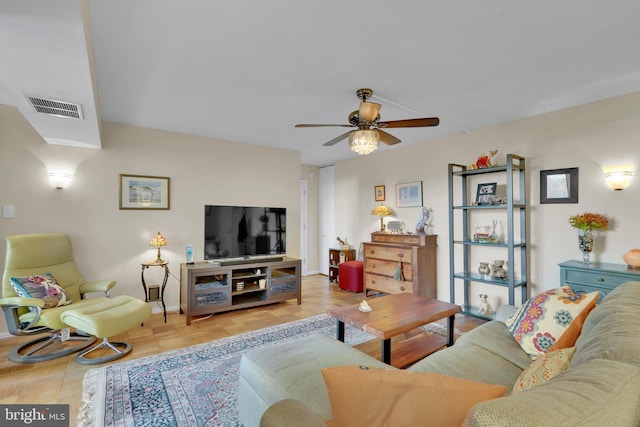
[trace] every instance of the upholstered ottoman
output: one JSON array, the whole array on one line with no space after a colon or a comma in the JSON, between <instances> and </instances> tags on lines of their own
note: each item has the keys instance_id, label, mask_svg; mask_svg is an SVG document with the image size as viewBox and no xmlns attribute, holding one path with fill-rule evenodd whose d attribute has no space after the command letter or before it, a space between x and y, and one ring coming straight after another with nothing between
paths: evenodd
<instances>
[{"instance_id":1,"label":"upholstered ottoman","mask_svg":"<svg viewBox=\"0 0 640 427\"><path fill-rule=\"evenodd\" d=\"M76 356L76 362L81 364L90 365L103 363L123 357L132 351L132 346L125 342L110 342L107 338L126 331L143 322L151 316L152 312L151 306L140 300L132 297L123 295L89 306L76 309L71 309L61 314L61 319L65 324L104 340L94 347ZM100 348L110 348L115 353L102 357L85 357L90 353Z\"/></svg>"},{"instance_id":2,"label":"upholstered ottoman","mask_svg":"<svg viewBox=\"0 0 640 427\"><path fill-rule=\"evenodd\" d=\"M363 261L349 261L339 264L339 274L338 279L339 287L342 289L358 293L363 291Z\"/></svg>"}]
</instances>

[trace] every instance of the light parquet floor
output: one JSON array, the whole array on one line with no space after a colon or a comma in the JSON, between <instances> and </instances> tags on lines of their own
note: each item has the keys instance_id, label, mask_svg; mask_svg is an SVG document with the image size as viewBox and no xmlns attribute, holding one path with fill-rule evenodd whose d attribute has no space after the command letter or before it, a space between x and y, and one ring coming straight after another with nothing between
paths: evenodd
<instances>
[{"instance_id":1,"label":"light parquet floor","mask_svg":"<svg viewBox=\"0 0 640 427\"><path fill-rule=\"evenodd\" d=\"M326 312L328 308L359 303L364 298L362 293L356 294L341 289L321 274L302 278L302 304L298 306L294 300L255 308L216 314L208 318L204 317L192 322L191 326L186 326L185 318L177 312L170 312L165 323L162 314L155 314L143 325L110 339L114 341L129 341L133 346L133 352L117 362L156 354L291 321L305 318ZM75 363L73 355L60 359L32 364L16 364L7 360L5 355L15 346L30 339L20 337L9 337L0 341L0 404L70 404L70 424L74 426L81 403L83 377L88 370L97 366L85 366ZM456 319L456 328L463 331L472 329L484 321L460 315Z\"/></svg>"}]
</instances>

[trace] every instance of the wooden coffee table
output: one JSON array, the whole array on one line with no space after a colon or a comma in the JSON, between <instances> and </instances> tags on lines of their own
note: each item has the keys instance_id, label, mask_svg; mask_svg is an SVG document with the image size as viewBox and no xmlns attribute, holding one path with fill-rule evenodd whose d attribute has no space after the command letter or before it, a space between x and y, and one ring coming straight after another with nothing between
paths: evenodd
<instances>
[{"instance_id":1,"label":"wooden coffee table","mask_svg":"<svg viewBox=\"0 0 640 427\"><path fill-rule=\"evenodd\" d=\"M337 340L344 341L345 323L355 327L382 340L381 353L376 339L354 346L354 347L395 367L405 367L421 359L443 347L453 345L454 339L453 335L455 314L461 312L461 308L456 305L429 298L406 293L388 295L366 300L373 310L369 312L360 312L359 304L327 310L327 314L337 320ZM447 328L447 337L431 335L418 327L448 317Z\"/></svg>"}]
</instances>

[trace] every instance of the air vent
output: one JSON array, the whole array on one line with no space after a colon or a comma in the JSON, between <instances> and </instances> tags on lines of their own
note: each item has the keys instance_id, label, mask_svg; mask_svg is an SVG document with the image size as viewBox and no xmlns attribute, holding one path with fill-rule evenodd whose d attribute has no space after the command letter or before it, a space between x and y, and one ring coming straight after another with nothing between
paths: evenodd
<instances>
[{"instance_id":1,"label":"air vent","mask_svg":"<svg viewBox=\"0 0 640 427\"><path fill-rule=\"evenodd\" d=\"M31 96L26 96L30 104L34 109L37 112L58 117L64 117L77 119L81 119L83 118L81 105L58 100L48 99Z\"/></svg>"}]
</instances>

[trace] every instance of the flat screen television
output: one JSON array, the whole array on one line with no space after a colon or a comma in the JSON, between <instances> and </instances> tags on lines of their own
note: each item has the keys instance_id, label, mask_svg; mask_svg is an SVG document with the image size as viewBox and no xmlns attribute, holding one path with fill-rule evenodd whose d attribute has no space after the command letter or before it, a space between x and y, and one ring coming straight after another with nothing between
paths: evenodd
<instances>
[{"instance_id":1,"label":"flat screen television","mask_svg":"<svg viewBox=\"0 0 640 427\"><path fill-rule=\"evenodd\" d=\"M205 219L204 256L204 260L247 259L254 257L284 255L286 251L286 208L214 205L205 205Z\"/></svg>"}]
</instances>

